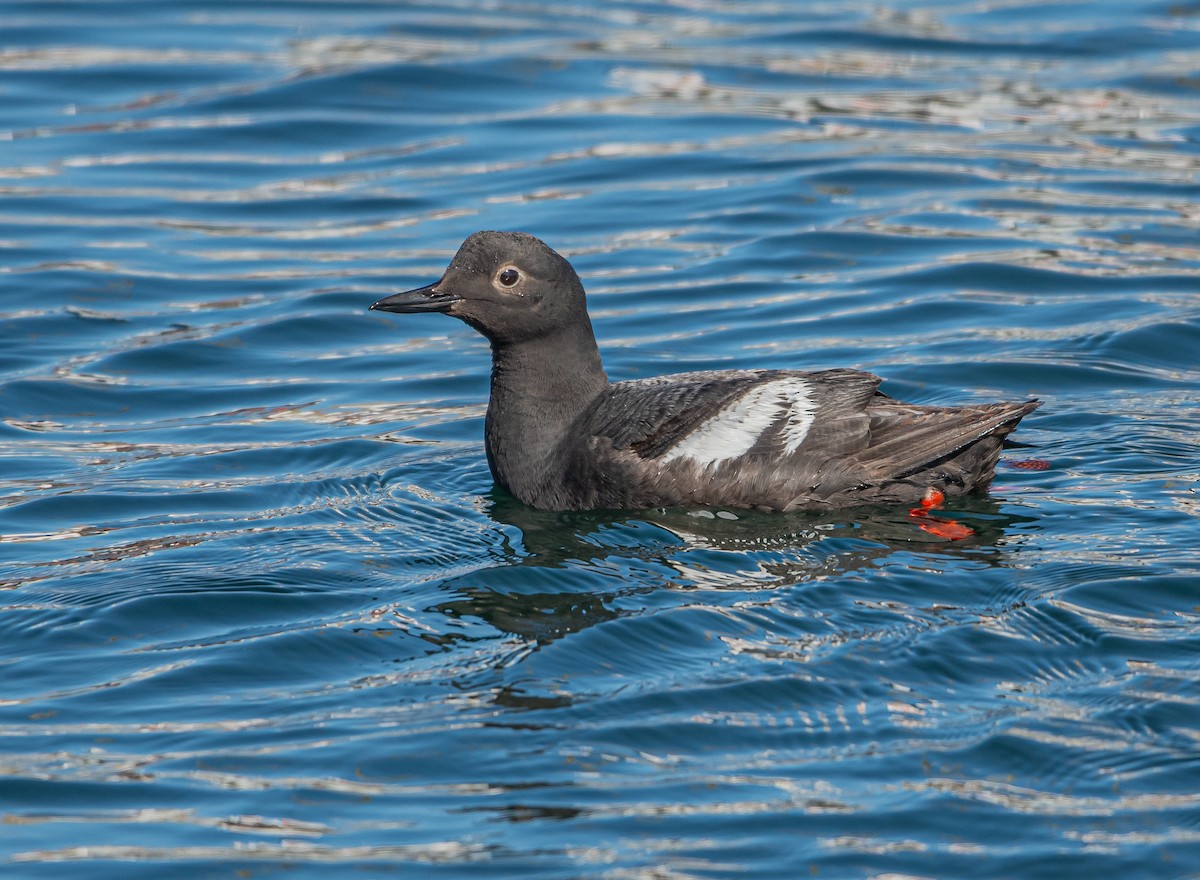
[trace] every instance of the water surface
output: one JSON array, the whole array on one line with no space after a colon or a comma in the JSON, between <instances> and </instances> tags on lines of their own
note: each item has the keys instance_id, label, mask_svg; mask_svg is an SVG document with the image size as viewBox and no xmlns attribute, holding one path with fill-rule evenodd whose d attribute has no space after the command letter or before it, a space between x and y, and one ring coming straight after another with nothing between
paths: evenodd
<instances>
[{"instance_id":1,"label":"water surface","mask_svg":"<svg viewBox=\"0 0 1200 880\"><path fill-rule=\"evenodd\" d=\"M0 670L0 874L17 878L314 877L326 876L1120 878L1200 877L1200 583L1197 437L1200 432L1200 8L1188 3L445 3L204 3L7 3L0 48ZM614 380L704 368L857 366L884 375L889 394L932 404L1040 397L989 497L955 501L946 513L976 533L955 542L921 531L903 508L792 516L684 510L564 515L527 510L492 487L481 444L487 344L453 320L366 312L380 295L433 281L466 234L484 228L529 230L572 258L587 284L597 334Z\"/></svg>"}]
</instances>

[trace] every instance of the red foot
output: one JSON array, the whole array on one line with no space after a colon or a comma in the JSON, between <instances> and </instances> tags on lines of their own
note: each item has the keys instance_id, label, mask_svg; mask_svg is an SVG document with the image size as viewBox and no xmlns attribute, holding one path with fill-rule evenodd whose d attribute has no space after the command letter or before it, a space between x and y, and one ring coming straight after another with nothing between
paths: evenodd
<instances>
[{"instance_id":1,"label":"red foot","mask_svg":"<svg viewBox=\"0 0 1200 880\"><path fill-rule=\"evenodd\" d=\"M924 531L949 540L960 540L971 536L975 533L970 527L964 526L952 520L939 519L933 522L919 524L919 528Z\"/></svg>"},{"instance_id":2,"label":"red foot","mask_svg":"<svg viewBox=\"0 0 1200 880\"><path fill-rule=\"evenodd\" d=\"M928 487L920 501L921 506L927 510L937 508L942 506L945 500L945 496L943 492L934 487Z\"/></svg>"},{"instance_id":3,"label":"red foot","mask_svg":"<svg viewBox=\"0 0 1200 880\"><path fill-rule=\"evenodd\" d=\"M1004 463L1009 467L1033 470L1047 470L1052 466L1050 461L1040 459L1032 458L1021 460L1005 460Z\"/></svg>"},{"instance_id":4,"label":"red foot","mask_svg":"<svg viewBox=\"0 0 1200 880\"><path fill-rule=\"evenodd\" d=\"M930 511L941 507L945 500L944 493L933 487L928 487L920 501L920 507L911 508L909 514L911 518L920 518L926 520L919 525L920 530L951 540L959 540L975 534L971 528L962 525L953 520L940 517L930 516Z\"/></svg>"}]
</instances>

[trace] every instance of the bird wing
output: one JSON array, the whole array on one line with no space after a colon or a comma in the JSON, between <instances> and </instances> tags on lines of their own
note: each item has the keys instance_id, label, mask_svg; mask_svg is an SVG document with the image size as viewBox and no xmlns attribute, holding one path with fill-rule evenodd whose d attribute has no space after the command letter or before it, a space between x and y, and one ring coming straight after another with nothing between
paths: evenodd
<instances>
[{"instance_id":1,"label":"bird wing","mask_svg":"<svg viewBox=\"0 0 1200 880\"><path fill-rule=\"evenodd\" d=\"M926 485L943 485L962 492L989 481L1002 438L1038 403L1001 403L959 408L907 405L877 391L881 379L869 373L843 369L811 372L757 371L691 373L615 384L586 418L595 469L589 479L606 486L610 467L629 475L623 481L639 487L641 505L663 503L722 503L783 509L851 501L858 497L915 498Z\"/></svg>"},{"instance_id":2,"label":"bird wing","mask_svg":"<svg viewBox=\"0 0 1200 880\"><path fill-rule=\"evenodd\" d=\"M879 377L855 370L833 370L814 372L756 370L699 372L617 383L588 417L588 433L608 439L614 447L663 464L682 459L706 466L746 455L786 456L796 452L802 445L818 442L832 454L848 455L867 446L870 421L865 409L880 383Z\"/></svg>"}]
</instances>

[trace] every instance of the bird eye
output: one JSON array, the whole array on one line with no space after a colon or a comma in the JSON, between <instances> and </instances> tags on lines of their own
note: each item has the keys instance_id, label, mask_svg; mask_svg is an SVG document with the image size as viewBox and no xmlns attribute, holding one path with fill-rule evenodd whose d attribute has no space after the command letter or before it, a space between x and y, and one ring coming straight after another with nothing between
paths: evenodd
<instances>
[{"instance_id":1,"label":"bird eye","mask_svg":"<svg viewBox=\"0 0 1200 880\"><path fill-rule=\"evenodd\" d=\"M520 272L516 269L512 267L507 267L498 274L497 279L502 286L511 288L517 284L520 279Z\"/></svg>"}]
</instances>

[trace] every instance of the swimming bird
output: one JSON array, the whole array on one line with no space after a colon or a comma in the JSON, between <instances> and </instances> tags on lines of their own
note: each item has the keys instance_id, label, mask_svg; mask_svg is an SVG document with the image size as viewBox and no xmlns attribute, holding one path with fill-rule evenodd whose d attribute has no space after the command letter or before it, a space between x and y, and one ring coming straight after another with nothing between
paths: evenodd
<instances>
[{"instance_id":1,"label":"swimming bird","mask_svg":"<svg viewBox=\"0 0 1200 880\"><path fill-rule=\"evenodd\" d=\"M1004 439L1023 417L1040 405L1036 400L957 407L925 406L900 402L879 391L880 377L854 369L807 371L768 369L695 372L611 383L604 370L587 309L584 287L570 262L540 240L523 232L481 231L466 238L439 281L380 299L370 309L401 313L441 312L462 320L490 341L492 357L490 394L485 421L485 450L494 481L525 504L548 510L643 509L667 507L753 508L776 511L834 508L869 503L913 503L932 488L952 496L983 489L991 482Z\"/></svg>"}]
</instances>

